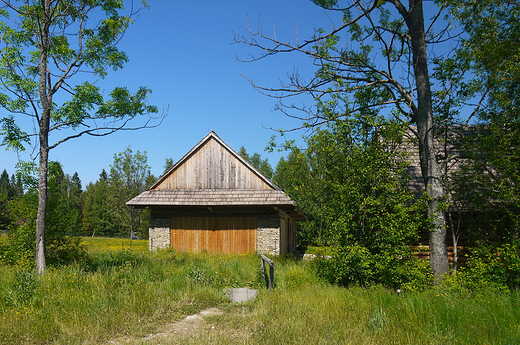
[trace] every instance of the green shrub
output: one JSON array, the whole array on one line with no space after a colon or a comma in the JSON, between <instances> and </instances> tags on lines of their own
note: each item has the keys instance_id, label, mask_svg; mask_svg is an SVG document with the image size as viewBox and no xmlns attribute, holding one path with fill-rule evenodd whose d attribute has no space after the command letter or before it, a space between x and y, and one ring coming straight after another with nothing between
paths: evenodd
<instances>
[{"instance_id":1,"label":"green shrub","mask_svg":"<svg viewBox=\"0 0 520 345\"><path fill-rule=\"evenodd\" d=\"M386 314L381 306L376 306L371 315L371 316L368 321L368 326L371 331L377 331L383 329L388 322L388 318Z\"/></svg>"},{"instance_id":2,"label":"green shrub","mask_svg":"<svg viewBox=\"0 0 520 345\"><path fill-rule=\"evenodd\" d=\"M198 267L192 264L189 269L187 276L189 280L193 283L198 284L203 284L210 283L210 280L206 274L205 270Z\"/></svg>"},{"instance_id":3,"label":"green shrub","mask_svg":"<svg viewBox=\"0 0 520 345\"><path fill-rule=\"evenodd\" d=\"M448 278L446 282L447 286L457 289L465 289L473 291L485 289L494 289L501 290L516 289L520 287L520 241L513 241L513 243L503 244L504 245L473 248L467 256L467 261L465 266L461 268L457 274Z\"/></svg>"},{"instance_id":4,"label":"green shrub","mask_svg":"<svg viewBox=\"0 0 520 345\"><path fill-rule=\"evenodd\" d=\"M431 283L432 277L429 268L428 262L420 260L414 257L409 249L405 248L392 248L376 253L372 253L365 247L358 245L342 247L336 248L330 258L326 257L319 257L314 261L314 266L318 274L330 283L342 286L361 285L359 286L379 285L402 290L413 290L427 286Z\"/></svg>"},{"instance_id":5,"label":"green shrub","mask_svg":"<svg viewBox=\"0 0 520 345\"><path fill-rule=\"evenodd\" d=\"M10 250L10 243L7 234L0 234L0 263L6 263L13 262L12 256L12 252Z\"/></svg>"},{"instance_id":6,"label":"green shrub","mask_svg":"<svg viewBox=\"0 0 520 345\"><path fill-rule=\"evenodd\" d=\"M4 291L1 293L2 299L2 303L7 306L21 308L31 304L35 300L39 283L38 274L33 270L21 269L14 271L14 278L4 287Z\"/></svg>"},{"instance_id":7,"label":"green shrub","mask_svg":"<svg viewBox=\"0 0 520 345\"><path fill-rule=\"evenodd\" d=\"M47 262L49 266L58 266L71 264L71 263L80 261L83 255L85 254L83 246L81 244L81 238L68 236L64 236L62 237L53 238L47 243L46 250L46 254Z\"/></svg>"}]
</instances>

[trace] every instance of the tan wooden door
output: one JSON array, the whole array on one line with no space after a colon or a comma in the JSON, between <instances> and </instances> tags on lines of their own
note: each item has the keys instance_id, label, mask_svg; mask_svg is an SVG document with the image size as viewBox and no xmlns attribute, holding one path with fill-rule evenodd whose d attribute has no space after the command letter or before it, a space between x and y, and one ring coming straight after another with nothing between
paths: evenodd
<instances>
[{"instance_id":1,"label":"tan wooden door","mask_svg":"<svg viewBox=\"0 0 520 345\"><path fill-rule=\"evenodd\" d=\"M170 242L174 250L185 252L199 252L206 251L210 253L237 253L242 254L256 251L256 237L257 221L256 217L172 217L171 221Z\"/></svg>"}]
</instances>

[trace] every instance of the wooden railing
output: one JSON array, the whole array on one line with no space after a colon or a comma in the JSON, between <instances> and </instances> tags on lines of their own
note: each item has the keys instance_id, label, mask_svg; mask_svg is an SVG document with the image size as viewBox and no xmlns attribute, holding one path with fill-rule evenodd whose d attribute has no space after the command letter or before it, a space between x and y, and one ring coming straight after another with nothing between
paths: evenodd
<instances>
[{"instance_id":1,"label":"wooden railing","mask_svg":"<svg viewBox=\"0 0 520 345\"><path fill-rule=\"evenodd\" d=\"M269 276L268 289L272 291L274 284L274 268L275 264L272 260L268 258L263 254L261 254L261 273L264 280L265 282L265 263L269 263Z\"/></svg>"}]
</instances>

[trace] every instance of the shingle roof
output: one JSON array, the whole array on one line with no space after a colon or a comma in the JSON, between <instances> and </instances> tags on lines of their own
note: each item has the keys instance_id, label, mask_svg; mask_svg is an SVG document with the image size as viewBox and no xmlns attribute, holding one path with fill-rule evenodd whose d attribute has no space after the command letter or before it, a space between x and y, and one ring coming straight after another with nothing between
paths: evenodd
<instances>
[{"instance_id":1,"label":"shingle roof","mask_svg":"<svg viewBox=\"0 0 520 345\"><path fill-rule=\"evenodd\" d=\"M436 135L434 143L437 155L436 158L442 170L443 178L447 180L451 179L459 172L464 163L467 163L467 158L461 150L463 140L471 139L476 140L479 134L485 127L475 125L460 125L437 129ZM423 193L425 186L420 164L418 139L414 135L410 129L405 134L405 139L399 149L407 153L410 164L407 171L411 178L408 182L408 187L418 197Z\"/></svg>"},{"instance_id":2,"label":"shingle roof","mask_svg":"<svg viewBox=\"0 0 520 345\"><path fill-rule=\"evenodd\" d=\"M142 193L128 202L127 205L136 207L143 206L262 206L266 205L273 206L296 206L296 203L287 195L283 192L278 190L261 190L237 189L233 190L217 189L177 189L175 190L149 190Z\"/></svg>"}]
</instances>

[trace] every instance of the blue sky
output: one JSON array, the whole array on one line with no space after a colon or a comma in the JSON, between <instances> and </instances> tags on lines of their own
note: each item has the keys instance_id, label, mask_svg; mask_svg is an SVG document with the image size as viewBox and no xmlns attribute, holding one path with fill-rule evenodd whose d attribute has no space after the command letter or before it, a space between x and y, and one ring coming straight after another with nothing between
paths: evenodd
<instances>
[{"instance_id":1,"label":"blue sky","mask_svg":"<svg viewBox=\"0 0 520 345\"><path fill-rule=\"evenodd\" d=\"M330 26L330 22L325 12L308 0L210 1L150 1L151 9L142 11L119 45L128 55L130 60L124 69L109 73L107 77L96 84L107 93L115 86L125 86L134 92L140 85L152 88L150 103L168 111L168 115L160 127L131 132L121 132L102 138L84 137L67 142L50 151L50 159L61 161L66 173L72 174L77 171L84 185L97 179L103 168L108 171L114 155L130 146L133 151L146 151L153 175L158 176L162 173L166 158L179 159L212 130L236 151L243 145L249 153L258 152L275 166L282 154L265 152L264 148L274 132L263 127L290 128L299 124L273 110L277 100L259 94L241 74L264 86L274 86L296 67L302 74L314 72L310 60L290 54L252 63L239 62L236 57L245 58L257 51L240 44L233 43L234 34L247 35L246 28L247 23L254 28L259 27L265 33L271 35L274 29L278 38L296 39L296 29L300 38L311 37L314 28ZM2 147L0 151L0 170L6 169L11 175L18 159L17 154ZM27 160L29 155L22 153L19 158ZM303 133L299 132L291 136L299 139Z\"/></svg>"},{"instance_id":2,"label":"blue sky","mask_svg":"<svg viewBox=\"0 0 520 345\"><path fill-rule=\"evenodd\" d=\"M50 159L62 162L65 172L72 175L76 170L84 185L97 180L102 169L109 171L114 155L129 147L134 151L146 151L153 174L158 178L163 171L166 158L178 160L211 131L215 131L227 144L237 151L243 145L250 154L258 152L274 166L285 153L263 151L274 132L267 128L286 129L297 127L300 123L274 110L277 100L261 94L252 87L245 76L262 86L275 87L296 69L304 78L313 75L315 69L310 58L296 54L280 55L252 63L237 61L259 52L242 44L234 43L234 35L248 36L246 25L260 30L266 35L275 35L280 40L303 40L311 37L315 29L324 28L329 32L334 22L338 26L342 19L334 18L309 0L279 0L165 1L149 0L150 9L142 11L121 42L119 48L127 53L130 60L122 70L110 71L107 78L96 83L107 95L115 86L125 86L131 91L135 91L141 86L149 87L153 92L149 100L161 110L168 110L168 115L160 127L152 129L116 133L103 138L84 137L67 142L50 151ZM0 171L5 168L11 176L18 160L17 154L0 147ZM303 144L303 131L288 133L288 138ZM425 16L436 6L432 2L425 4ZM314 103L309 99L299 99L295 102ZM32 127L30 123L21 129L31 131ZM22 153L19 158L28 160L30 156Z\"/></svg>"}]
</instances>

